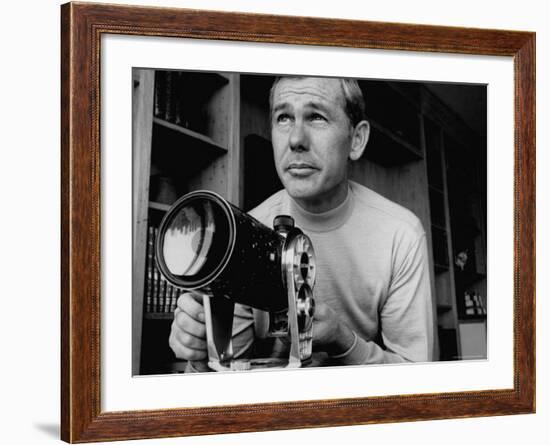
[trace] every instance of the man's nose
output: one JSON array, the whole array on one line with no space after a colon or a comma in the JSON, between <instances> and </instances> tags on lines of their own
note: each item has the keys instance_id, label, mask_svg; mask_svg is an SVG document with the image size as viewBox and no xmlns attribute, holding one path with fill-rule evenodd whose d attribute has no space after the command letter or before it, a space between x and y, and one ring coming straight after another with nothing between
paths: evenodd
<instances>
[{"instance_id":1,"label":"man's nose","mask_svg":"<svg viewBox=\"0 0 550 445\"><path fill-rule=\"evenodd\" d=\"M289 136L289 146L291 150L295 151L299 151L308 150L308 138L307 131L304 127L303 123L297 120L295 121Z\"/></svg>"}]
</instances>

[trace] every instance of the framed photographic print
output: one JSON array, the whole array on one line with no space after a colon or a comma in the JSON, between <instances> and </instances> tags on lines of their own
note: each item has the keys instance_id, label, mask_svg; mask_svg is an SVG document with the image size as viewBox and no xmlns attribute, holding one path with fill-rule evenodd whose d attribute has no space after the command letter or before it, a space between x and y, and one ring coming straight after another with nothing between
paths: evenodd
<instances>
[{"instance_id":1,"label":"framed photographic print","mask_svg":"<svg viewBox=\"0 0 550 445\"><path fill-rule=\"evenodd\" d=\"M71 443L535 412L534 237L535 211L535 38L534 33L125 6L67 3L62 12L62 439Z\"/></svg>"}]
</instances>

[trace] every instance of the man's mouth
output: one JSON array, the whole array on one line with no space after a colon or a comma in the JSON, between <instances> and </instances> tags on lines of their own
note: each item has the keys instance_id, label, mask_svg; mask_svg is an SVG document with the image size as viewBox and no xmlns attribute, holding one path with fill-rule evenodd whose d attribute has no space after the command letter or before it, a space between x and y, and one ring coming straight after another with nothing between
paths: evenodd
<instances>
[{"instance_id":1,"label":"man's mouth","mask_svg":"<svg viewBox=\"0 0 550 445\"><path fill-rule=\"evenodd\" d=\"M308 176L312 174L319 169L310 164L301 162L293 162L288 165L287 170L292 176Z\"/></svg>"}]
</instances>

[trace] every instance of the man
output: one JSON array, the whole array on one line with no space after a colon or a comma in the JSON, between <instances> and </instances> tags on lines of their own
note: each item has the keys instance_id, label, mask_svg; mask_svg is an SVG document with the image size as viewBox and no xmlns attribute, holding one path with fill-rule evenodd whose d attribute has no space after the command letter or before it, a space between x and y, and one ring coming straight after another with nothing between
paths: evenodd
<instances>
[{"instance_id":1,"label":"man","mask_svg":"<svg viewBox=\"0 0 550 445\"><path fill-rule=\"evenodd\" d=\"M313 329L314 350L324 352L320 364L346 365L431 360L433 341L433 326L426 238L420 222L411 212L358 184L348 180L348 163L360 159L368 140L370 128L365 116L362 93L355 81L345 79L287 77L276 80L272 88L270 97L272 140L276 168L284 188L251 212L253 216L270 227L276 214L291 214L297 224L311 239L316 253L317 277L314 293L316 304ZM192 361L207 359L203 308L201 296L187 292L179 298L169 343L177 357ZM261 325L261 314L241 306L236 311L233 342L236 357L250 354Z\"/></svg>"}]
</instances>

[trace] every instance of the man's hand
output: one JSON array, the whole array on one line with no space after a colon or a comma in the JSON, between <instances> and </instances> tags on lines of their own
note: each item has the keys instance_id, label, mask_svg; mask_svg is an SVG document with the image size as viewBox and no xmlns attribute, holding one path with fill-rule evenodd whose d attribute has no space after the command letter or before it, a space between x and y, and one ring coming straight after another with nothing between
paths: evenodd
<instances>
[{"instance_id":1,"label":"man's hand","mask_svg":"<svg viewBox=\"0 0 550 445\"><path fill-rule=\"evenodd\" d=\"M174 312L174 320L171 327L171 332L169 338L169 345L175 354L177 358L193 361L207 360L206 325L203 304L203 294L196 292L189 292L181 294L178 299L176 308Z\"/></svg>"},{"instance_id":2,"label":"man's hand","mask_svg":"<svg viewBox=\"0 0 550 445\"><path fill-rule=\"evenodd\" d=\"M353 345L354 339L354 334L352 330L340 320L336 312L325 303L318 302L315 307L313 326L313 345L314 349L327 352L329 355L333 356L345 353Z\"/></svg>"}]
</instances>

